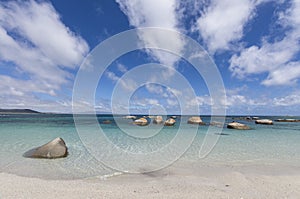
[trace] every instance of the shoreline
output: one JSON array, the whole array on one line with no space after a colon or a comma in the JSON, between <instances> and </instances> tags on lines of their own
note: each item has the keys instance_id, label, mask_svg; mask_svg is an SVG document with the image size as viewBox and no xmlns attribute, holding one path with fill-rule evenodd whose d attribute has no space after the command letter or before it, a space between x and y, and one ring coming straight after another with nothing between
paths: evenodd
<instances>
[{"instance_id":1,"label":"shoreline","mask_svg":"<svg viewBox=\"0 0 300 199\"><path fill-rule=\"evenodd\" d=\"M271 166L262 165L250 166L235 166L229 165L220 167L204 165L197 170L182 166L175 168L172 166L156 172L141 174L125 174L107 178L92 177L83 179L69 180L49 180L36 178L24 177L1 172L0 175L0 197L7 198L41 198L51 198L55 197L60 198L153 198L251 198L300 198L300 176L299 167L284 167L275 165ZM199 166L194 163L193 167Z\"/></svg>"}]
</instances>

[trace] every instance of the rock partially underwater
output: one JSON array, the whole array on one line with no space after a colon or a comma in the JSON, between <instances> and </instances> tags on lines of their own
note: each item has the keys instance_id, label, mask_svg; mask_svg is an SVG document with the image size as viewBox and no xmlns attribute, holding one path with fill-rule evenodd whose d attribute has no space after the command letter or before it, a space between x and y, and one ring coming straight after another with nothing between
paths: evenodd
<instances>
[{"instance_id":1,"label":"rock partially underwater","mask_svg":"<svg viewBox=\"0 0 300 199\"><path fill-rule=\"evenodd\" d=\"M143 118L138 118L140 119L134 120L133 124L140 126L144 126L148 125L148 123L147 119Z\"/></svg>"},{"instance_id":2,"label":"rock partially underwater","mask_svg":"<svg viewBox=\"0 0 300 199\"><path fill-rule=\"evenodd\" d=\"M232 129L243 130L247 130L252 129L250 127L244 124L236 122L231 122L233 123L229 123L227 126L227 128Z\"/></svg>"},{"instance_id":3,"label":"rock partially underwater","mask_svg":"<svg viewBox=\"0 0 300 199\"><path fill-rule=\"evenodd\" d=\"M258 120L255 120L255 123L258 124L271 125L273 125L273 121L269 119L262 119Z\"/></svg>"},{"instance_id":4,"label":"rock partially underwater","mask_svg":"<svg viewBox=\"0 0 300 199\"><path fill-rule=\"evenodd\" d=\"M30 150L24 153L23 156L29 158L42 158L51 159L67 157L68 153L68 149L63 139L58 137L51 141L41 146Z\"/></svg>"},{"instance_id":5,"label":"rock partially underwater","mask_svg":"<svg viewBox=\"0 0 300 199\"><path fill-rule=\"evenodd\" d=\"M153 123L156 124L160 124L164 123L163 118L162 116L156 116L155 118L154 116Z\"/></svg>"},{"instance_id":6,"label":"rock partially underwater","mask_svg":"<svg viewBox=\"0 0 300 199\"><path fill-rule=\"evenodd\" d=\"M199 116L194 116L189 118L187 123L190 124L192 124L205 125L205 124Z\"/></svg>"},{"instance_id":7,"label":"rock partially underwater","mask_svg":"<svg viewBox=\"0 0 300 199\"><path fill-rule=\"evenodd\" d=\"M170 118L166 120L164 124L166 126L173 126L176 122L177 121L172 118Z\"/></svg>"}]
</instances>

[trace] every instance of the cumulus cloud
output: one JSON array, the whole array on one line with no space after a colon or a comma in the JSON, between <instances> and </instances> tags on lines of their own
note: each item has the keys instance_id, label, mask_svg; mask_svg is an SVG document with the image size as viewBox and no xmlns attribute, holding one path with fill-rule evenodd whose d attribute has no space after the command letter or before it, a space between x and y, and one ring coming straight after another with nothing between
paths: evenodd
<instances>
[{"instance_id":1,"label":"cumulus cloud","mask_svg":"<svg viewBox=\"0 0 300 199\"><path fill-rule=\"evenodd\" d=\"M162 1L156 0L146 0L142 1L136 0L117 0L120 6L120 9L127 15L129 23L131 26L139 28L142 27L154 27L170 29L175 30L179 30L179 20L181 17L181 13L176 11L179 9L177 8L178 4L175 0L166 0ZM176 52L180 52L184 46L184 41L180 37L174 36L167 34L161 34L149 32L140 32L139 37L142 43L142 46L168 46ZM175 63L179 60L179 57L164 51L155 50L151 49L146 49L146 52L154 59L167 66L171 67L175 67ZM168 70L166 74L168 74L172 71ZM166 75L166 79L168 76Z\"/></svg>"},{"instance_id":2,"label":"cumulus cloud","mask_svg":"<svg viewBox=\"0 0 300 199\"><path fill-rule=\"evenodd\" d=\"M237 41L243 37L243 32L245 24L254 16L254 10L258 3L261 3L261 1L257 2L258 1L248 0L243 1L237 0L212 0L210 4L206 7L200 16L197 20L194 29L199 32L204 42L207 46L209 50L212 54L218 50L229 50L232 42Z\"/></svg>"},{"instance_id":3,"label":"cumulus cloud","mask_svg":"<svg viewBox=\"0 0 300 199\"><path fill-rule=\"evenodd\" d=\"M31 96L32 92L36 92L45 93L51 95L55 95L56 91L60 90L61 86L67 84L73 78L70 71L76 68L80 63L85 55L90 50L87 44L81 37L70 30L61 20L59 15L50 3L44 2L37 2L32 0L30 1L6 1L0 3L0 64L7 70L14 71L25 79L12 77L5 74L1 75L1 90L5 90L7 95L22 96L26 95Z\"/></svg>"},{"instance_id":4,"label":"cumulus cloud","mask_svg":"<svg viewBox=\"0 0 300 199\"><path fill-rule=\"evenodd\" d=\"M231 57L229 69L233 72L233 75L242 78L248 75L266 73L268 74L267 78L262 81L262 84L267 86L280 85L290 85L296 83L300 76L300 65L298 61L293 61L295 57L300 51L299 40L300 42L300 1L295 0L291 3L291 7L284 12L279 14L278 19L281 26L286 29L285 36L281 39L274 40L276 42L263 41L261 46L251 46L242 50L240 54L236 54Z\"/></svg>"}]
</instances>

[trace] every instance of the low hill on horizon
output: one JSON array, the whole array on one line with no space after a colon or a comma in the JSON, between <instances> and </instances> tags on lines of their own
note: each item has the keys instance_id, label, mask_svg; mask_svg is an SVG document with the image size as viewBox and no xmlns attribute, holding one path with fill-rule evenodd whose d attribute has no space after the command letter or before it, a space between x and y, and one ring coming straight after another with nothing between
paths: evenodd
<instances>
[{"instance_id":1,"label":"low hill on horizon","mask_svg":"<svg viewBox=\"0 0 300 199\"><path fill-rule=\"evenodd\" d=\"M39 114L42 112L34 111L36 110L26 109L1 109L0 107L0 114Z\"/></svg>"}]
</instances>

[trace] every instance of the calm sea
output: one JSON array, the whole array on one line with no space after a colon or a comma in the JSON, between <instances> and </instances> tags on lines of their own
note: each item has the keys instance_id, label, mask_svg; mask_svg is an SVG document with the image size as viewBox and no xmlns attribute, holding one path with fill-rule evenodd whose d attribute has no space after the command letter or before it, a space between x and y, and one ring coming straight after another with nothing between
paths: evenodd
<instances>
[{"instance_id":1,"label":"calm sea","mask_svg":"<svg viewBox=\"0 0 300 199\"><path fill-rule=\"evenodd\" d=\"M82 116L79 124L86 133L77 133L72 114L33 114L31 115L0 115L0 172L6 172L24 176L37 177L51 179L72 179L99 176L107 176L119 174L119 172L101 161L98 157L110 158L114 165L122 165L125 161L127 166L135 167L138 163L116 152L110 151L106 141L95 143L99 137L99 131L94 126L88 115ZM263 164L274 165L278 164L300 166L300 122L291 123L274 122L274 125L258 125L253 121L239 120L243 123L249 125L252 129L243 131L217 127L210 127L212 132L220 133L218 142L210 153L204 158L199 158L199 151L203 142L209 126L198 126L187 124L187 117L183 116L176 118L176 124L172 127L165 127L158 125L139 127L132 124L132 120L122 118L122 116L98 115L97 119L106 137L110 143L135 154L151 153L164 148L175 138L179 127L187 138L196 130L196 135L188 149L180 158L180 162L188 163L231 165ZM57 137L64 138L69 150L68 157L60 159L31 159L23 157L23 153L30 149L46 143ZM142 164L150 167L157 162L166 160L177 151L169 151L148 162ZM91 141L89 145L93 144L92 148L97 150L100 155L95 158L86 148L86 142L82 144L82 139ZM238 121L238 119L227 116L225 122ZM202 116L203 122L210 123L210 116ZM277 119L282 117L269 117L259 117L262 118ZM102 124L108 120L112 122L109 124ZM182 142L186 143L183 135ZM178 149L182 147L179 142ZM128 135L124 131L130 132ZM121 130L117 123L122 127Z\"/></svg>"}]
</instances>

